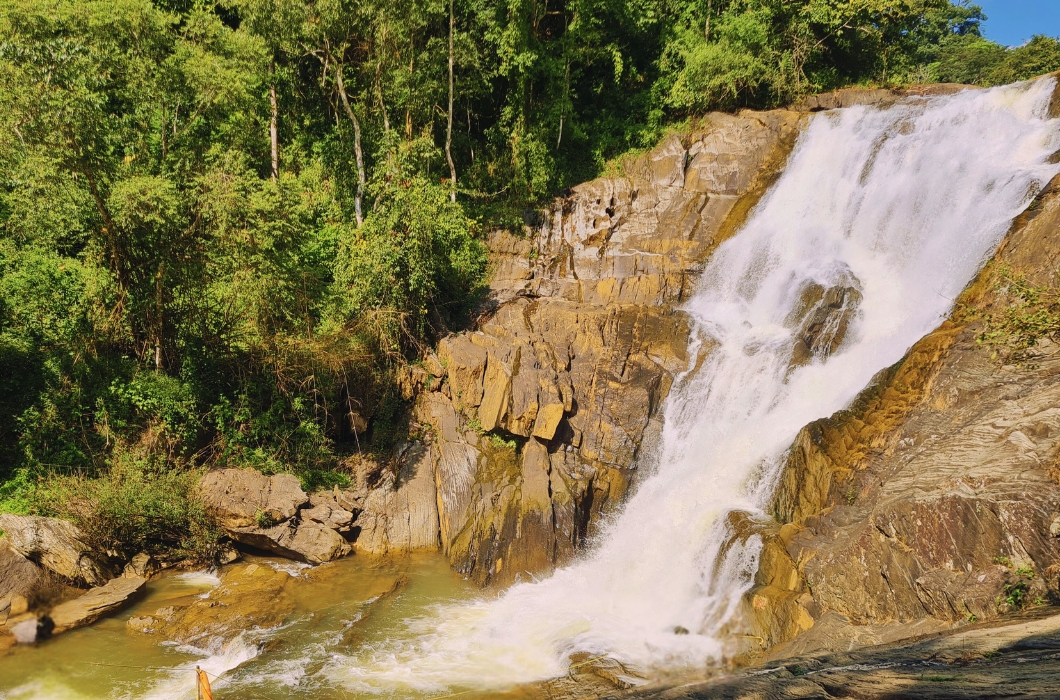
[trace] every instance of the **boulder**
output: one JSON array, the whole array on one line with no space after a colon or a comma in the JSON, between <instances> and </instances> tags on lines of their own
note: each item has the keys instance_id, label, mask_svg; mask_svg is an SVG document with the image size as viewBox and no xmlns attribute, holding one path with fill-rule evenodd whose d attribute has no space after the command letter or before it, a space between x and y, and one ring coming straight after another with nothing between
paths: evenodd
<instances>
[{"instance_id":1,"label":"boulder","mask_svg":"<svg viewBox=\"0 0 1060 700\"><path fill-rule=\"evenodd\" d=\"M307 504L310 498L302 491L298 478L290 474L264 475L253 469L226 468L209 472L199 481L199 492L208 512L225 529L275 525L286 521L293 517L301 507Z\"/></svg>"},{"instance_id":2,"label":"boulder","mask_svg":"<svg viewBox=\"0 0 1060 700\"><path fill-rule=\"evenodd\" d=\"M110 578L110 572L103 562L103 558L94 553L86 543L83 533L69 521L33 516L2 514L0 518L0 527L7 535L14 550L23 556L38 563L45 568L69 580L100 586Z\"/></svg>"},{"instance_id":3,"label":"boulder","mask_svg":"<svg viewBox=\"0 0 1060 700\"><path fill-rule=\"evenodd\" d=\"M795 339L791 363L793 367L805 365L814 360L821 360L833 354L841 345L846 335L850 322L855 316L862 297L857 280L850 274L842 283L828 287L812 282L803 287L799 304L787 321L796 328L794 335Z\"/></svg>"},{"instance_id":4,"label":"boulder","mask_svg":"<svg viewBox=\"0 0 1060 700\"><path fill-rule=\"evenodd\" d=\"M342 507L334 495L327 492L323 492L311 495L310 500L311 507L302 510L300 516L302 522L311 521L316 522L338 532L349 532L355 517L354 513Z\"/></svg>"},{"instance_id":5,"label":"boulder","mask_svg":"<svg viewBox=\"0 0 1060 700\"><path fill-rule=\"evenodd\" d=\"M90 624L103 616L121 608L146 586L146 579L140 576L123 576L112 580L102 586L92 589L78 598L58 605L51 610L50 617L54 624L54 632L59 633Z\"/></svg>"},{"instance_id":6,"label":"boulder","mask_svg":"<svg viewBox=\"0 0 1060 700\"><path fill-rule=\"evenodd\" d=\"M141 552L133 557L124 569L124 576L139 577L149 579L161 569L160 565L155 559L145 552Z\"/></svg>"},{"instance_id":7,"label":"boulder","mask_svg":"<svg viewBox=\"0 0 1060 700\"><path fill-rule=\"evenodd\" d=\"M272 552L281 556L313 564L320 564L349 554L352 550L348 542L337 532L317 522L304 520L302 523L286 522L269 528L255 527L227 529L228 534L236 541L255 548Z\"/></svg>"},{"instance_id":8,"label":"boulder","mask_svg":"<svg viewBox=\"0 0 1060 700\"><path fill-rule=\"evenodd\" d=\"M27 559L13 548L7 538L0 538L0 607L3 607L3 600L8 599L12 596L19 596L26 597L38 584L42 575L40 568L35 564Z\"/></svg>"}]
</instances>

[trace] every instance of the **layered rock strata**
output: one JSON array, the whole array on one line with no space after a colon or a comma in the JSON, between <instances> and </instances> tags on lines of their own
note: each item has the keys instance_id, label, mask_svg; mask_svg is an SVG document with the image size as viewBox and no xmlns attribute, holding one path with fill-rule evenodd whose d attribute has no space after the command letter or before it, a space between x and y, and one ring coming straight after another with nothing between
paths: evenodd
<instances>
[{"instance_id":1,"label":"layered rock strata","mask_svg":"<svg viewBox=\"0 0 1060 700\"><path fill-rule=\"evenodd\" d=\"M874 626L930 619L946 622L982 620L1060 599L1060 475L1060 345L1046 337L1017 362L1005 364L1008 347L983 341L982 333L991 315L1002 318L1012 300L1007 291L1015 278L1033 286L1052 288L1060 261L1060 199L1054 182L1016 222L993 260L958 301L953 317L914 346L900 363L882 372L848 409L804 427L792 445L773 504L774 516L784 527L769 529L756 586L747 596L747 621L764 646L788 639L823 619L843 619L847 624Z\"/></svg>"},{"instance_id":2,"label":"layered rock strata","mask_svg":"<svg viewBox=\"0 0 1060 700\"><path fill-rule=\"evenodd\" d=\"M494 265L490 310L472 331L442 339L437 352L411 373L409 395L419 391L414 415L428 439L408 453L388 489L369 497L392 502L374 507L367 501L357 548L379 552L411 545L443 549L456 569L481 584L505 584L566 562L596 528L603 514L623 499L634 478L637 455L659 426L657 412L675 376L697 360L688 356L690 322L677 306L689 296L711 250L733 233L783 165L797 134L800 117L796 112L774 112L711 115L691 134L668 136L653 152L625 164L623 176L605 177L579 186L532 222L526 238L498 231L490 239Z\"/></svg>"}]
</instances>

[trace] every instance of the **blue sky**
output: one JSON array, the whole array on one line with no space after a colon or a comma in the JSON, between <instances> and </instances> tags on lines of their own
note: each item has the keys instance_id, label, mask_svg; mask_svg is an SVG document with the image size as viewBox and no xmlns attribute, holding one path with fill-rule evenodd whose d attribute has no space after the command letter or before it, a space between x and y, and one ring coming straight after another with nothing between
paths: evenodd
<instances>
[{"instance_id":1,"label":"blue sky","mask_svg":"<svg viewBox=\"0 0 1060 700\"><path fill-rule=\"evenodd\" d=\"M974 4L980 5L988 19L982 26L983 32L987 38L1005 45L1019 45L1025 43L1033 34L1044 34L1060 38L1060 0L974 0Z\"/></svg>"}]
</instances>

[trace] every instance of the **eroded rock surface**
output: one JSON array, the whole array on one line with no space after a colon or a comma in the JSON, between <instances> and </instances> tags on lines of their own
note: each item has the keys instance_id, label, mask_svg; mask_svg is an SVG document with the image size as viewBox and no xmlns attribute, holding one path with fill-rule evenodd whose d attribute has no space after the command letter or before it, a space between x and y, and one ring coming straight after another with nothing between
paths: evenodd
<instances>
[{"instance_id":1,"label":"eroded rock surface","mask_svg":"<svg viewBox=\"0 0 1060 700\"><path fill-rule=\"evenodd\" d=\"M161 639L215 651L248 630L273 628L283 623L295 608L294 599L288 589L294 579L290 575L266 565L252 563L232 566L222 574L220 584L204 597L197 597L189 603L163 606L149 615L130 618L127 624L130 630L156 636Z\"/></svg>"},{"instance_id":2,"label":"eroded rock surface","mask_svg":"<svg viewBox=\"0 0 1060 700\"><path fill-rule=\"evenodd\" d=\"M21 555L66 579L91 585L102 585L112 576L103 558L92 551L85 541L83 533L72 523L62 520L27 515L1 514L0 519L0 528L6 533L12 548Z\"/></svg>"},{"instance_id":3,"label":"eroded rock surface","mask_svg":"<svg viewBox=\"0 0 1060 700\"><path fill-rule=\"evenodd\" d=\"M771 660L763 667L695 683L684 683L676 687L656 686L625 694L610 693L610 697L680 700L707 699L754 699L758 700L856 698L868 700L940 700L984 698L1056 698L1060 667L1060 615L1053 609L1032 616L973 626L959 631L932 635L910 642L888 644L846 652L834 652L808 656L789 656Z\"/></svg>"}]
</instances>

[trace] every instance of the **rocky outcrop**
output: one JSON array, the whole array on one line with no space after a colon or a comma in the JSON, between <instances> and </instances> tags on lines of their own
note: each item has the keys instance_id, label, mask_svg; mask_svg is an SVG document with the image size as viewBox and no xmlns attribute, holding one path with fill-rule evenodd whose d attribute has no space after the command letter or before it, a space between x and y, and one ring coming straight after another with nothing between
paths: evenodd
<instances>
[{"instance_id":1,"label":"rocky outcrop","mask_svg":"<svg viewBox=\"0 0 1060 700\"><path fill-rule=\"evenodd\" d=\"M668 136L652 153L625 163L623 176L601 178L577 187L547 211L538 212L523 238L499 230L489 239L493 254L492 306L473 331L445 338L423 366L410 372L407 396L418 394L414 416L429 439L408 467L415 476L372 498L394 500L377 509L366 502L357 546L376 551L406 546L389 534L390 522L436 523L434 535L417 540L438 542L456 569L481 584L506 584L522 576L542 573L567 560L594 533L601 515L622 500L634 478L636 459L644 443L660 428L657 413L675 375L696 359L687 357L690 322L674 306L688 297L710 251L734 232L785 161L797 133L799 114L778 112L710 115L690 134ZM436 507L427 507L416 480L419 474L431 475Z\"/></svg>"},{"instance_id":2,"label":"rocky outcrop","mask_svg":"<svg viewBox=\"0 0 1060 700\"><path fill-rule=\"evenodd\" d=\"M112 573L103 558L94 552L86 543L83 533L73 524L67 521L27 515L1 514L0 519L0 529L6 533L12 548L26 558L70 581L100 586L109 579Z\"/></svg>"},{"instance_id":3,"label":"rocky outcrop","mask_svg":"<svg viewBox=\"0 0 1060 700\"><path fill-rule=\"evenodd\" d=\"M199 484L199 490L207 511L221 526L227 529L246 528L266 524L281 523L293 518L300 508L308 504L309 498L303 491L297 478L290 474L265 475L253 469L230 469L213 470L204 475Z\"/></svg>"},{"instance_id":4,"label":"rocky outcrop","mask_svg":"<svg viewBox=\"0 0 1060 700\"><path fill-rule=\"evenodd\" d=\"M112 580L102 586L92 589L76 599L62 603L52 609L49 615L54 625L54 634L90 624L101 617L119 609L131 601L146 586L146 579L138 576L123 576Z\"/></svg>"},{"instance_id":5,"label":"rocky outcrop","mask_svg":"<svg viewBox=\"0 0 1060 700\"><path fill-rule=\"evenodd\" d=\"M0 616L6 616L6 610L10 610L10 604L13 597L18 596L24 599L28 599L41 581L42 575L40 568L14 549L7 538L3 536L0 540L0 611Z\"/></svg>"},{"instance_id":6,"label":"rocky outcrop","mask_svg":"<svg viewBox=\"0 0 1060 700\"><path fill-rule=\"evenodd\" d=\"M222 469L206 473L199 483L199 492L208 512L236 542L286 557L315 564L326 562L350 553L353 549L339 531L349 531L354 515L323 497L312 499L304 493L296 477L289 474L266 476L252 469Z\"/></svg>"},{"instance_id":7,"label":"rocky outcrop","mask_svg":"<svg viewBox=\"0 0 1060 700\"><path fill-rule=\"evenodd\" d=\"M1017 222L995 258L959 300L953 318L915 345L900 363L882 372L848 409L803 428L790 450L773 505L774 516L785 525L781 546L764 560L758 578L771 580L774 572L796 571L791 593L798 595L804 610L818 619L843 619L847 624L875 626L929 619L947 622L982 620L1060 599L1060 539L1052 527L1060 511L1060 479L1060 345L1046 337L1022 361L1003 364L1006 348L980 342L984 324L991 314L1003 316L1009 303L1003 280L1021 276L1031 285L1051 286L1060 260L1060 197L1051 186ZM793 631L784 621L783 598L760 581L747 600L749 624L771 644L791 637Z\"/></svg>"},{"instance_id":8,"label":"rocky outcrop","mask_svg":"<svg viewBox=\"0 0 1060 700\"><path fill-rule=\"evenodd\" d=\"M404 446L392 469L383 470L369 489L365 475L361 475L357 482L361 487L362 510L356 521L357 537L354 544L358 551L375 554L383 554L394 551L437 550L439 527L435 483L436 445L425 445L419 441Z\"/></svg>"}]
</instances>

